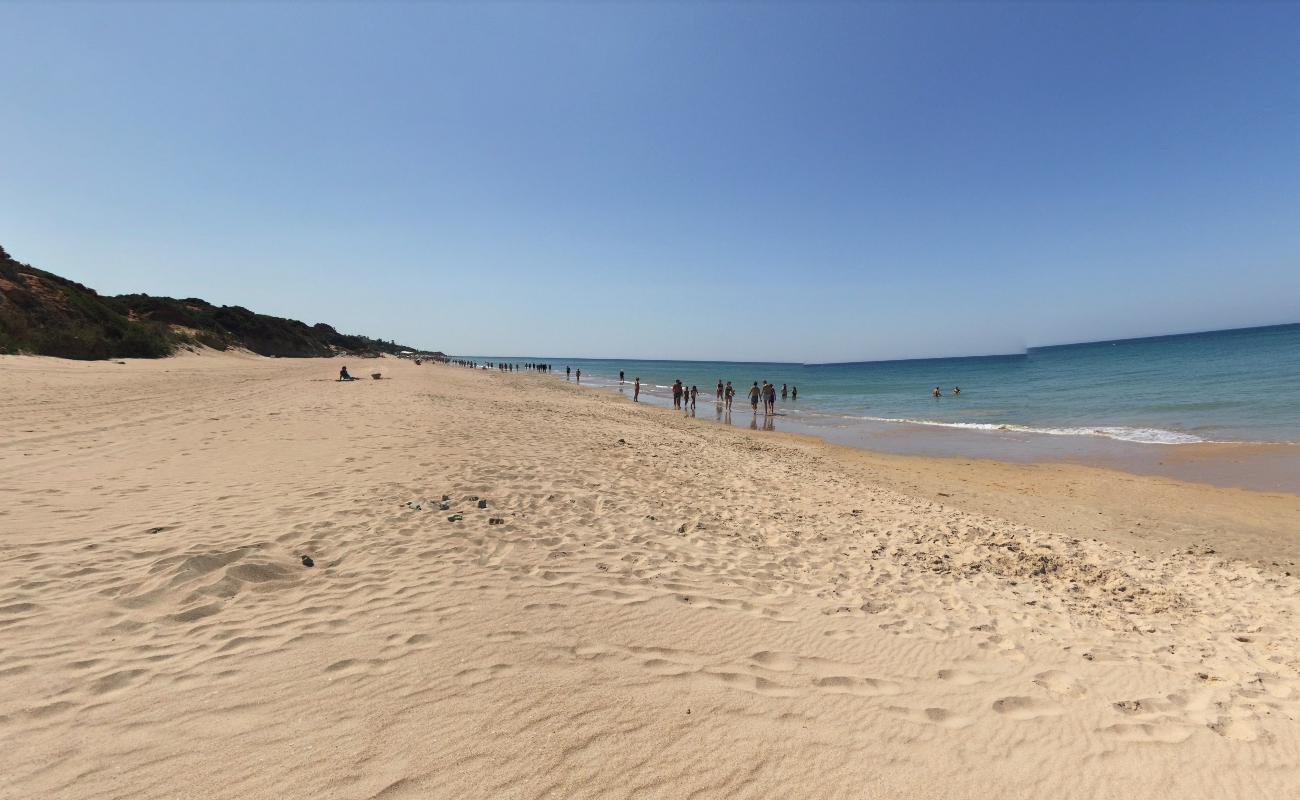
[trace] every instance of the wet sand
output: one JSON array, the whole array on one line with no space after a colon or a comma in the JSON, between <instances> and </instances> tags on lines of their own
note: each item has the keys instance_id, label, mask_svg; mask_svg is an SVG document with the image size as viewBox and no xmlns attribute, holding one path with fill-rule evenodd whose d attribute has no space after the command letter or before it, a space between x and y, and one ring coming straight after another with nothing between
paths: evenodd
<instances>
[{"instance_id":1,"label":"wet sand","mask_svg":"<svg viewBox=\"0 0 1300 800\"><path fill-rule=\"evenodd\" d=\"M964 430L957 428L864 420L847 422L801 415L796 401L778 400L777 416L753 415L747 401L738 397L729 418L711 396L706 403L702 396L696 410L696 417L745 429L785 432L814 436L833 443L879 453L1031 464L1076 464L1145 475L1155 475L1223 487L1300 494L1300 443L1207 443L1170 445L1128 442L1101 437L1051 435L1013 431ZM644 392L643 402L670 408L670 399ZM621 394L630 397L630 387L624 387ZM603 386L619 393L619 386Z\"/></svg>"}]
</instances>

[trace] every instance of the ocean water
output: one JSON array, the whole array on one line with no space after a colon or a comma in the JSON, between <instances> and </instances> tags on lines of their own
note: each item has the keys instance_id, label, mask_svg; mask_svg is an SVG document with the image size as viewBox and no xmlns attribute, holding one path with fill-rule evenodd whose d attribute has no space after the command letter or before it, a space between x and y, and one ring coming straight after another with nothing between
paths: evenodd
<instances>
[{"instance_id":1,"label":"ocean water","mask_svg":"<svg viewBox=\"0 0 1300 800\"><path fill-rule=\"evenodd\" d=\"M830 425L841 428L855 423L1010 432L1039 436L1098 438L1159 445L1211 442L1300 442L1300 324L1037 348L1013 355L831 364L576 359L551 356L477 357L489 361L553 363L561 380L565 366L583 370L583 384L618 389L618 370L624 370L629 394L633 377L641 377L643 401L667 404L673 379L700 387L700 408L712 409L717 380L731 380L737 391L733 417L751 416L746 393L753 381L798 387L798 400L777 400L777 413L804 426ZM941 399L930 396L935 385L944 391Z\"/></svg>"}]
</instances>

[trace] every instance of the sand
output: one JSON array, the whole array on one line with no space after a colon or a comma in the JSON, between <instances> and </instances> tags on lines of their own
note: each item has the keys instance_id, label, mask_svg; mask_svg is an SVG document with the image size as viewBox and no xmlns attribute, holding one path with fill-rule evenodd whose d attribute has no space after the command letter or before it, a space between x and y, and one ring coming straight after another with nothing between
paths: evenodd
<instances>
[{"instance_id":1,"label":"sand","mask_svg":"<svg viewBox=\"0 0 1300 800\"><path fill-rule=\"evenodd\" d=\"M783 434L734 430L537 375L506 375L396 361L347 361L355 375L380 369L389 380L335 383L339 362L274 360L208 353L152 362L82 363L3 357L0 404L0 798L474 798L609 797L1264 798L1300 797L1300 580L1286 562L1296 556L1300 499L1075 467L877 456Z\"/></svg>"}]
</instances>

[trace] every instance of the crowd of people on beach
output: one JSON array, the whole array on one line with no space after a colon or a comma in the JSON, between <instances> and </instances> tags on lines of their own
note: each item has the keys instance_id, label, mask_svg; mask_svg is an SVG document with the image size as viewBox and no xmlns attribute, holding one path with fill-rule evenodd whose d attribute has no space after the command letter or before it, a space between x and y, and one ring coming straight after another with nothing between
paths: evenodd
<instances>
[{"instance_id":1,"label":"crowd of people on beach","mask_svg":"<svg viewBox=\"0 0 1300 800\"><path fill-rule=\"evenodd\" d=\"M553 369L553 365L534 362L519 363L509 362L480 362L476 360L448 358L440 360L442 363L476 369L493 369L504 372L528 371L548 373Z\"/></svg>"},{"instance_id":2,"label":"crowd of people on beach","mask_svg":"<svg viewBox=\"0 0 1300 800\"><path fill-rule=\"evenodd\" d=\"M764 415L772 415L776 413L777 388L773 384L763 379L762 385L757 381L753 381L749 394L752 409L756 415L761 402ZM671 386L674 409L692 412L697 408L699 390L697 385L687 385L677 378ZM719 379L716 386L715 403L729 413L732 409L736 392L732 382ZM780 395L782 399L797 399L797 388L782 384ZM639 399L640 380L638 376L634 382L634 400Z\"/></svg>"},{"instance_id":3,"label":"crowd of people on beach","mask_svg":"<svg viewBox=\"0 0 1300 800\"><path fill-rule=\"evenodd\" d=\"M443 363L473 368L493 368L504 372L525 371L551 373L554 365L535 362L516 363L502 362L480 363L474 360L458 359L444 359ZM764 416L776 414L777 389L775 385L764 379L761 384L757 381L753 382L748 392L751 407L756 415L761 403ZM695 411L699 391L696 385L687 386L677 378L672 385L673 408L678 410ZM715 401L728 412L731 411L736 392L731 382L719 379L716 388ZM795 401L798 395L797 386L789 386L783 383L779 390L781 399ZM566 381L581 382L582 371L566 365L564 370ZM640 376L633 378L633 401L639 402L641 387ZM936 399L943 397L945 393L936 385L930 393ZM624 369L618 372L619 385L625 385L626 381ZM954 386L950 395L956 397L961 395L961 387ZM354 380L345 370L341 373L340 380Z\"/></svg>"},{"instance_id":4,"label":"crowd of people on beach","mask_svg":"<svg viewBox=\"0 0 1300 800\"><path fill-rule=\"evenodd\" d=\"M522 363L499 362L494 365L498 371L513 372L522 371L547 372L551 372L551 365L547 364L531 362Z\"/></svg>"}]
</instances>

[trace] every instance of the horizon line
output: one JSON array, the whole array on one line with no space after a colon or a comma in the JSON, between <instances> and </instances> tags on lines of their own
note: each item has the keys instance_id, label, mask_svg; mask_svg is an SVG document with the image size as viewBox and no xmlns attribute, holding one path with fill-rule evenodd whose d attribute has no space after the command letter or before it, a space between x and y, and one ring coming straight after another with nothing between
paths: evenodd
<instances>
[{"instance_id":1,"label":"horizon line","mask_svg":"<svg viewBox=\"0 0 1300 800\"><path fill-rule=\"evenodd\" d=\"M1300 321L1261 325L1179 332L1174 333L1029 346L1018 352L1011 352L965 355L875 359L852 361L769 361L720 359L693 359L569 356L520 356L448 355L448 357L467 360L500 359L550 362L554 360L603 361L629 361L653 363L675 363L698 364L718 362L741 364L817 367L822 367L890 363L901 363L963 359L993 359L1026 356L1035 351L1094 345L1115 344L1264 330L1300 326Z\"/></svg>"}]
</instances>

